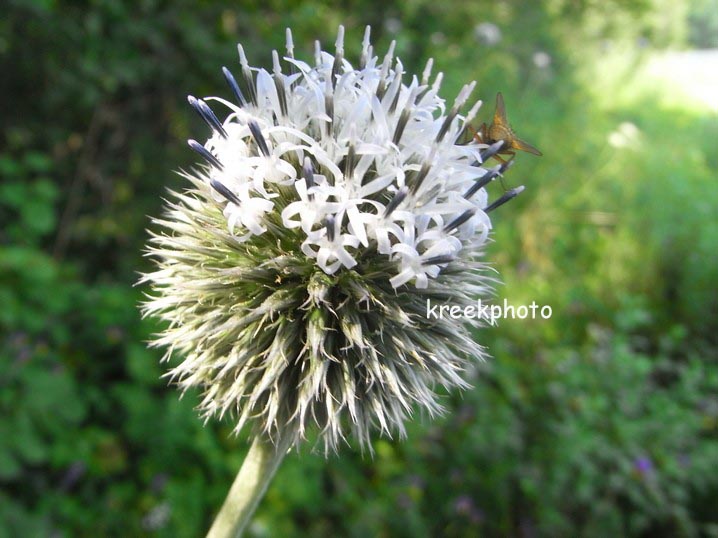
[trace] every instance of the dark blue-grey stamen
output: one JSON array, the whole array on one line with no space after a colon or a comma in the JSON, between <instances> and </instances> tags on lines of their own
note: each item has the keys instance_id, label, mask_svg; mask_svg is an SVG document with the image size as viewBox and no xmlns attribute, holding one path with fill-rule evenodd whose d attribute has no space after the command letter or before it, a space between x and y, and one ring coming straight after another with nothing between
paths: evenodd
<instances>
[{"instance_id":1,"label":"dark blue-grey stamen","mask_svg":"<svg viewBox=\"0 0 718 538\"><path fill-rule=\"evenodd\" d=\"M332 243L335 239L335 217L332 215L328 215L324 220L325 225L327 232L327 237Z\"/></svg>"},{"instance_id":2,"label":"dark blue-grey stamen","mask_svg":"<svg viewBox=\"0 0 718 538\"><path fill-rule=\"evenodd\" d=\"M253 137L258 147L260 152L266 157L270 157L270 152L265 138L262 133L260 128L257 122L253 120L248 121L248 126Z\"/></svg>"},{"instance_id":3,"label":"dark blue-grey stamen","mask_svg":"<svg viewBox=\"0 0 718 538\"><path fill-rule=\"evenodd\" d=\"M387 88L386 81L383 77L379 82L377 87L376 94L377 97L380 102L382 100Z\"/></svg>"},{"instance_id":4,"label":"dark blue-grey stamen","mask_svg":"<svg viewBox=\"0 0 718 538\"><path fill-rule=\"evenodd\" d=\"M249 95L251 102L257 107L257 97L255 85L254 81L253 76L249 68L241 70L243 71L243 76Z\"/></svg>"},{"instance_id":5,"label":"dark blue-grey stamen","mask_svg":"<svg viewBox=\"0 0 718 538\"><path fill-rule=\"evenodd\" d=\"M304 160L302 170L303 176L305 180L307 188L308 189L315 185L314 178L314 171L312 163L309 157L305 157Z\"/></svg>"},{"instance_id":6,"label":"dark blue-grey stamen","mask_svg":"<svg viewBox=\"0 0 718 538\"><path fill-rule=\"evenodd\" d=\"M475 181L474 185L469 188L463 196L468 199L476 193L480 189L485 186L501 174L502 165L498 165L493 168L487 171L487 173L483 176Z\"/></svg>"},{"instance_id":7,"label":"dark blue-grey stamen","mask_svg":"<svg viewBox=\"0 0 718 538\"><path fill-rule=\"evenodd\" d=\"M248 63L242 46L238 44L238 50L240 57L240 62L242 70L242 75L252 104L256 106L258 105L255 81Z\"/></svg>"},{"instance_id":8,"label":"dark blue-grey stamen","mask_svg":"<svg viewBox=\"0 0 718 538\"><path fill-rule=\"evenodd\" d=\"M193 96L189 95L187 98L189 103L203 120L207 123L209 127L220 134L223 138L227 138L227 133L219 120L209 106L201 99L197 99Z\"/></svg>"},{"instance_id":9,"label":"dark blue-grey stamen","mask_svg":"<svg viewBox=\"0 0 718 538\"><path fill-rule=\"evenodd\" d=\"M343 54L338 52L337 52L332 66L331 79L333 87L336 87L337 79L338 81L341 66L343 59Z\"/></svg>"},{"instance_id":10,"label":"dark blue-grey stamen","mask_svg":"<svg viewBox=\"0 0 718 538\"><path fill-rule=\"evenodd\" d=\"M224 168L221 162L210 152L203 146L195 140L191 139L188 141L188 145L204 159L211 165L220 170Z\"/></svg>"},{"instance_id":11,"label":"dark blue-grey stamen","mask_svg":"<svg viewBox=\"0 0 718 538\"><path fill-rule=\"evenodd\" d=\"M313 166L309 157L305 157L302 168L302 174L305 180L307 190L311 189L315 185L314 176L314 171ZM314 193L308 191L308 196L309 200L314 200Z\"/></svg>"},{"instance_id":12,"label":"dark blue-grey stamen","mask_svg":"<svg viewBox=\"0 0 718 538\"><path fill-rule=\"evenodd\" d=\"M400 94L400 89L397 89L392 102L390 106L389 114L393 114L395 112L398 102ZM400 86L403 78L403 72L400 72L395 75L396 77L394 83Z\"/></svg>"},{"instance_id":13,"label":"dark blue-grey stamen","mask_svg":"<svg viewBox=\"0 0 718 538\"><path fill-rule=\"evenodd\" d=\"M504 144L504 140L498 140L487 148L481 152L479 157L480 163L484 163L490 158L499 152Z\"/></svg>"},{"instance_id":14,"label":"dark blue-grey stamen","mask_svg":"<svg viewBox=\"0 0 718 538\"><path fill-rule=\"evenodd\" d=\"M441 184L435 184L426 191L422 193L417 202L417 206L421 207L434 200L443 190Z\"/></svg>"},{"instance_id":15,"label":"dark blue-grey stamen","mask_svg":"<svg viewBox=\"0 0 718 538\"><path fill-rule=\"evenodd\" d=\"M468 209L445 226L443 232L448 233L466 222L475 215L477 209Z\"/></svg>"},{"instance_id":16,"label":"dark blue-grey stamen","mask_svg":"<svg viewBox=\"0 0 718 538\"><path fill-rule=\"evenodd\" d=\"M422 265L431 265L446 264L451 262L455 260L455 257L451 255L437 255L439 256L434 256L422 261Z\"/></svg>"},{"instance_id":17,"label":"dark blue-grey stamen","mask_svg":"<svg viewBox=\"0 0 718 538\"><path fill-rule=\"evenodd\" d=\"M227 138L227 133L222 124L215 114L209 106L205 101L200 99L198 102L201 109L206 117L208 122L216 132L217 130L223 138Z\"/></svg>"},{"instance_id":18,"label":"dark blue-grey stamen","mask_svg":"<svg viewBox=\"0 0 718 538\"><path fill-rule=\"evenodd\" d=\"M377 86L376 95L379 101L381 102L387 90L388 86L386 78L388 73L388 67L386 67L387 60L385 59L384 66L383 64L380 79Z\"/></svg>"},{"instance_id":19,"label":"dark blue-grey stamen","mask_svg":"<svg viewBox=\"0 0 718 538\"><path fill-rule=\"evenodd\" d=\"M406 107L402 112L396 126L392 140L393 144L397 145L401 139L405 128L408 123L411 113L410 108Z\"/></svg>"},{"instance_id":20,"label":"dark blue-grey stamen","mask_svg":"<svg viewBox=\"0 0 718 538\"><path fill-rule=\"evenodd\" d=\"M281 113L285 118L288 114L288 107L287 102L286 91L283 77L280 75L275 75L274 80L278 95Z\"/></svg>"},{"instance_id":21,"label":"dark blue-grey stamen","mask_svg":"<svg viewBox=\"0 0 718 538\"><path fill-rule=\"evenodd\" d=\"M226 186L215 179L211 179L210 184L217 192L230 202L234 203L234 204L239 206L241 202L233 192L229 190Z\"/></svg>"},{"instance_id":22,"label":"dark blue-grey stamen","mask_svg":"<svg viewBox=\"0 0 718 538\"><path fill-rule=\"evenodd\" d=\"M281 115L285 117L287 116L287 106L286 91L284 83L284 78L281 72L281 65L279 60L279 56L276 50L273 53L274 72L272 76L278 96L280 107Z\"/></svg>"},{"instance_id":23,"label":"dark blue-grey stamen","mask_svg":"<svg viewBox=\"0 0 718 538\"><path fill-rule=\"evenodd\" d=\"M384 217L387 217L401 204L408 194L409 190L405 184L397 191L391 201L387 205L384 212Z\"/></svg>"},{"instance_id":24,"label":"dark blue-grey stamen","mask_svg":"<svg viewBox=\"0 0 718 538\"><path fill-rule=\"evenodd\" d=\"M513 166L514 161L513 158L510 160L506 161L501 164L499 171L499 175L503 175L511 166Z\"/></svg>"},{"instance_id":25,"label":"dark blue-grey stamen","mask_svg":"<svg viewBox=\"0 0 718 538\"><path fill-rule=\"evenodd\" d=\"M243 108L247 106L247 102L236 80L228 68L222 67L223 74L227 83L229 86L235 98Z\"/></svg>"},{"instance_id":26,"label":"dark blue-grey stamen","mask_svg":"<svg viewBox=\"0 0 718 538\"><path fill-rule=\"evenodd\" d=\"M350 143L348 150L347 156L345 162L345 173L344 171L345 178L352 178L357 161L356 154L356 150L354 144Z\"/></svg>"},{"instance_id":27,"label":"dark blue-grey stamen","mask_svg":"<svg viewBox=\"0 0 718 538\"><path fill-rule=\"evenodd\" d=\"M419 172L416 176L411 182L411 191L413 194L417 193L422 184L427 177L430 170L431 166L427 160L422 165L422 166Z\"/></svg>"},{"instance_id":28,"label":"dark blue-grey stamen","mask_svg":"<svg viewBox=\"0 0 718 538\"><path fill-rule=\"evenodd\" d=\"M525 188L524 186L520 186L506 192L506 193L497 200L488 206L483 210L486 214L506 203L521 193Z\"/></svg>"},{"instance_id":29,"label":"dark blue-grey stamen","mask_svg":"<svg viewBox=\"0 0 718 538\"><path fill-rule=\"evenodd\" d=\"M382 101L384 95L387 89L387 79L393 58L394 50L396 45L396 41L392 41L382 63L380 74L380 79L377 87L376 94L379 101Z\"/></svg>"},{"instance_id":30,"label":"dark blue-grey stamen","mask_svg":"<svg viewBox=\"0 0 718 538\"><path fill-rule=\"evenodd\" d=\"M452 122L458 113L458 107L453 107L445 119L437 135L436 140L437 143L441 142L448 131Z\"/></svg>"},{"instance_id":31,"label":"dark blue-grey stamen","mask_svg":"<svg viewBox=\"0 0 718 538\"><path fill-rule=\"evenodd\" d=\"M334 116L333 95L330 93L325 93L325 114L329 117L331 121L325 122L325 126L327 133L327 135L331 135L333 128L334 120Z\"/></svg>"},{"instance_id":32,"label":"dark blue-grey stamen","mask_svg":"<svg viewBox=\"0 0 718 538\"><path fill-rule=\"evenodd\" d=\"M430 90L431 86L427 84L422 90L417 93L417 96L415 100L415 103L420 103L421 101Z\"/></svg>"}]
</instances>

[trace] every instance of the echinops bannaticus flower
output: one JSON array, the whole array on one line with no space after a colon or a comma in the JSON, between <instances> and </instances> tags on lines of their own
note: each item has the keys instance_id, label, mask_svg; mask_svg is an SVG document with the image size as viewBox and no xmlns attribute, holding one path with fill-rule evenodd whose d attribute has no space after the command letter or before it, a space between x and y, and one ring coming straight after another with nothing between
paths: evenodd
<instances>
[{"instance_id":1,"label":"echinops bannaticus flower","mask_svg":"<svg viewBox=\"0 0 718 538\"><path fill-rule=\"evenodd\" d=\"M226 67L223 71L233 99L188 97L190 104L212 130L207 142L188 141L205 162L186 176L192 187L173 195L164 217L152 220L162 230L153 234L149 251L158 268L143 278L153 289L143 311L168 323L154 343L167 348L166 358L183 357L169 374L182 388L199 387L203 395L200 408L205 416L236 416L236 431L250 424L254 433L286 446L297 445L313 428L327 451L350 435L367 447L373 428L387 435L404 434L404 422L418 407L432 415L440 411L436 387L467 387L462 375L469 362L484 357L470 331L478 320L427 319L426 300L465 307L487 294L491 282L479 258L491 226L488 213L521 191L515 188L490 204L484 187L508 167L484 164L502 146L461 141L481 102L461 114L475 83L465 86L449 108L438 94L442 74L431 81L431 60L420 78L407 74L391 48L381 61L373 55L367 27L357 68L344 59L343 31L340 27L334 55L317 46L311 64L294 57L291 33L287 32L287 55L281 60L274 51L272 72L250 67L241 46L239 82ZM221 120L207 102L217 102L227 113Z\"/></svg>"}]
</instances>

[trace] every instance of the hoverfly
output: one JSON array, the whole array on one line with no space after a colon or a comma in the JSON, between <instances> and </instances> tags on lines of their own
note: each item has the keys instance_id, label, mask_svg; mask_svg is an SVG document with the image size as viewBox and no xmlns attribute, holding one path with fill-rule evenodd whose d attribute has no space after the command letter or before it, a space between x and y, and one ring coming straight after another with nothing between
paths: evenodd
<instances>
[{"instance_id":1,"label":"hoverfly","mask_svg":"<svg viewBox=\"0 0 718 538\"><path fill-rule=\"evenodd\" d=\"M499 154L509 155L514 156L517 150L524 151L539 156L543 155L539 150L530 144L518 138L510 126L507 119L503 95L499 92L496 97L496 107L493 119L490 125L482 123L477 132L472 128L474 139L478 142L491 145L499 141L503 141L503 146L493 156L502 163L506 164L506 160L501 158Z\"/></svg>"}]
</instances>

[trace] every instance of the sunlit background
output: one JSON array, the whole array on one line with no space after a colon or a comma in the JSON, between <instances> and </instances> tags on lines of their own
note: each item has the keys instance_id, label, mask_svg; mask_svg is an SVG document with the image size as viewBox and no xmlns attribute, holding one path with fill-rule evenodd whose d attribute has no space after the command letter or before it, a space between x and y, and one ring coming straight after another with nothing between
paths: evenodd
<instances>
[{"instance_id":1,"label":"sunlit background","mask_svg":"<svg viewBox=\"0 0 718 538\"><path fill-rule=\"evenodd\" d=\"M718 536L718 0L408 1L350 0L332 7L315 1L96 1L10 0L0 21L0 537L153 536L202 537L245 455L247 442L230 436L231 423L203 425L193 409L198 395L189 392L183 399L161 377L160 353L144 346L155 327L139 318L137 274L150 267L142 254L149 214L158 214L166 188L184 186L174 171L197 160L184 142L207 131L186 103L186 94L229 96L219 68L237 66L235 43L241 40L253 65L271 66L271 49L283 47L285 26L293 28L297 55L311 59L314 38L330 47L340 22L347 27L347 58L357 60L364 25L372 24L376 53L382 56L393 38L407 72L420 72L429 56L445 75L442 96L452 100L464 82L477 79L482 121L490 119L496 92L502 91L516 133L542 150L543 158L519 153L504 188L526 184L525 194L495 212L495 232L487 257L503 280L495 299L515 304L546 303L554 309L551 320L509 320L476 335L495 358L471 373L474 390L446 396L447 416L433 423L418 416L406 440L376 440L374 458L348 447L327 460L307 449L285 460L248 532L250 536L368 537Z\"/></svg>"}]
</instances>

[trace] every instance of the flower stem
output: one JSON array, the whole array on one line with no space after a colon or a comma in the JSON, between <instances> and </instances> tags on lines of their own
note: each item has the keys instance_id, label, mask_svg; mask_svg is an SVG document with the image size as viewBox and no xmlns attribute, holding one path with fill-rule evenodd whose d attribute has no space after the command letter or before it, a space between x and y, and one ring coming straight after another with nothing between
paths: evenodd
<instances>
[{"instance_id":1,"label":"flower stem","mask_svg":"<svg viewBox=\"0 0 718 538\"><path fill-rule=\"evenodd\" d=\"M283 441L276 445L269 440L261 436L255 437L248 453L235 479L225 500L208 533L206 538L236 538L242 535L271 480L288 450L291 436L287 435Z\"/></svg>"}]
</instances>

